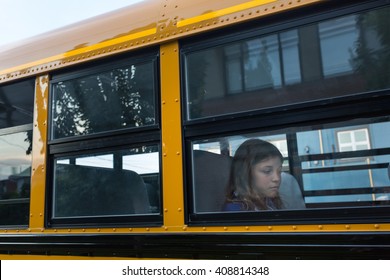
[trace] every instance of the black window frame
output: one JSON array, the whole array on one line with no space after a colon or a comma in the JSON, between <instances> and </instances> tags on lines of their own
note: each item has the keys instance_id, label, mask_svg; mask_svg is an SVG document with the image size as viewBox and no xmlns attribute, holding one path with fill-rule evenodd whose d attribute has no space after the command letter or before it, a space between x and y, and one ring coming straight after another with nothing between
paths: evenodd
<instances>
[{"instance_id":1,"label":"black window frame","mask_svg":"<svg viewBox=\"0 0 390 280\"><path fill-rule=\"evenodd\" d=\"M252 212L237 212L195 213L192 165L193 160L192 151L192 141L242 134L286 129L319 124L326 124L351 121L362 118L377 119L389 115L386 104L390 104L390 88L364 92L359 92L350 95L279 106L263 109L190 119L188 114L186 80L186 54L229 43L237 42L256 36L263 36L318 22L382 7L389 6L388 1L368 1L357 3L347 1L343 3L322 3L310 5L299 10L287 11L282 15L269 16L252 23L246 23L187 39L181 40L181 90L183 98L182 109L183 137L183 160L186 164L184 177L186 222L191 225L222 225L256 224L263 225L276 224L349 223L381 223L390 221L389 206L372 207L311 209L297 210L287 210ZM289 155L291 159L299 154L291 152L289 144ZM300 168L290 163L290 169Z\"/></svg>"},{"instance_id":2,"label":"black window frame","mask_svg":"<svg viewBox=\"0 0 390 280\"><path fill-rule=\"evenodd\" d=\"M45 223L47 227L57 228L70 227L119 227L128 226L132 227L151 226L161 226L163 221L162 208L162 176L160 106L160 84L159 49L155 47L145 50L113 56L63 70L54 73L50 81L49 108L48 118L49 122L48 133L48 164L46 197L45 201L46 207ZM96 153L113 152L125 149L137 148L141 146L153 146L158 146L159 158L159 169L158 180L160 191L159 203L160 207L158 213L129 215L124 215L81 217L53 217L54 189L54 172L55 160L64 156L74 157ZM52 118L53 84L59 82L105 72L114 69L142 62L152 62L153 66L154 83L155 123L150 125L146 125L141 127L132 127L114 130L110 130L78 136L74 136L52 139Z\"/></svg>"}]
</instances>

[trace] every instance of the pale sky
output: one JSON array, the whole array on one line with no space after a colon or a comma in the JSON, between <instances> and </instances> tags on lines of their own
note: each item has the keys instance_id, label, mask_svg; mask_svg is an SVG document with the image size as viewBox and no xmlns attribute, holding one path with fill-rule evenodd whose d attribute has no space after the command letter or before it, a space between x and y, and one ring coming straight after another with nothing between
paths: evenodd
<instances>
[{"instance_id":1,"label":"pale sky","mask_svg":"<svg viewBox=\"0 0 390 280\"><path fill-rule=\"evenodd\" d=\"M127 6L143 0L0 0L1 13L0 14L0 51L1 46L40 34L79 21L101 14Z\"/></svg>"}]
</instances>

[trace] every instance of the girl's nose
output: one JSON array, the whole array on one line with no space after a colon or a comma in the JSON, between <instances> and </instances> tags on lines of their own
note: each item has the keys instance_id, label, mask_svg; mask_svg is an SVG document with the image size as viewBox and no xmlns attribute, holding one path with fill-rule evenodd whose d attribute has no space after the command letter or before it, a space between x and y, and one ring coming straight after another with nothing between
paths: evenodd
<instances>
[{"instance_id":1,"label":"girl's nose","mask_svg":"<svg viewBox=\"0 0 390 280\"><path fill-rule=\"evenodd\" d=\"M280 182L281 178L281 173L279 172L274 172L273 178L273 182L274 181Z\"/></svg>"}]
</instances>

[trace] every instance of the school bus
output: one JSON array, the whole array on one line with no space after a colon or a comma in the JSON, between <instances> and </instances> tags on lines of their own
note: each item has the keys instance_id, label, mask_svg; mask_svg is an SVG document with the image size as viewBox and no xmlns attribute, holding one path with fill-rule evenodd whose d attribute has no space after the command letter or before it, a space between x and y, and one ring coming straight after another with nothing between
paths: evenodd
<instances>
[{"instance_id":1,"label":"school bus","mask_svg":"<svg viewBox=\"0 0 390 280\"><path fill-rule=\"evenodd\" d=\"M0 259L157 258L244 259L386 259L390 257L390 110L390 5L388 1L250 0L207 1L169 0L146 0L134 5L0 48ZM273 210L223 211L233 155L246 139L261 139L275 145L283 156L279 192L283 207Z\"/></svg>"}]
</instances>

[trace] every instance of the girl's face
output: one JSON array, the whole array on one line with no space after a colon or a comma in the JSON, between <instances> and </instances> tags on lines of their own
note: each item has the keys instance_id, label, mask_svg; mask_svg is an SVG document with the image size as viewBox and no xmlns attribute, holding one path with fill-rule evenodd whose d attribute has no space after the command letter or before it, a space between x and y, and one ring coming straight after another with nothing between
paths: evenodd
<instances>
[{"instance_id":1,"label":"girl's face","mask_svg":"<svg viewBox=\"0 0 390 280\"><path fill-rule=\"evenodd\" d=\"M281 177L282 163L279 157L271 157L256 164L252 167L252 185L255 191L264 196L271 198L275 198L278 194L281 181Z\"/></svg>"}]
</instances>

